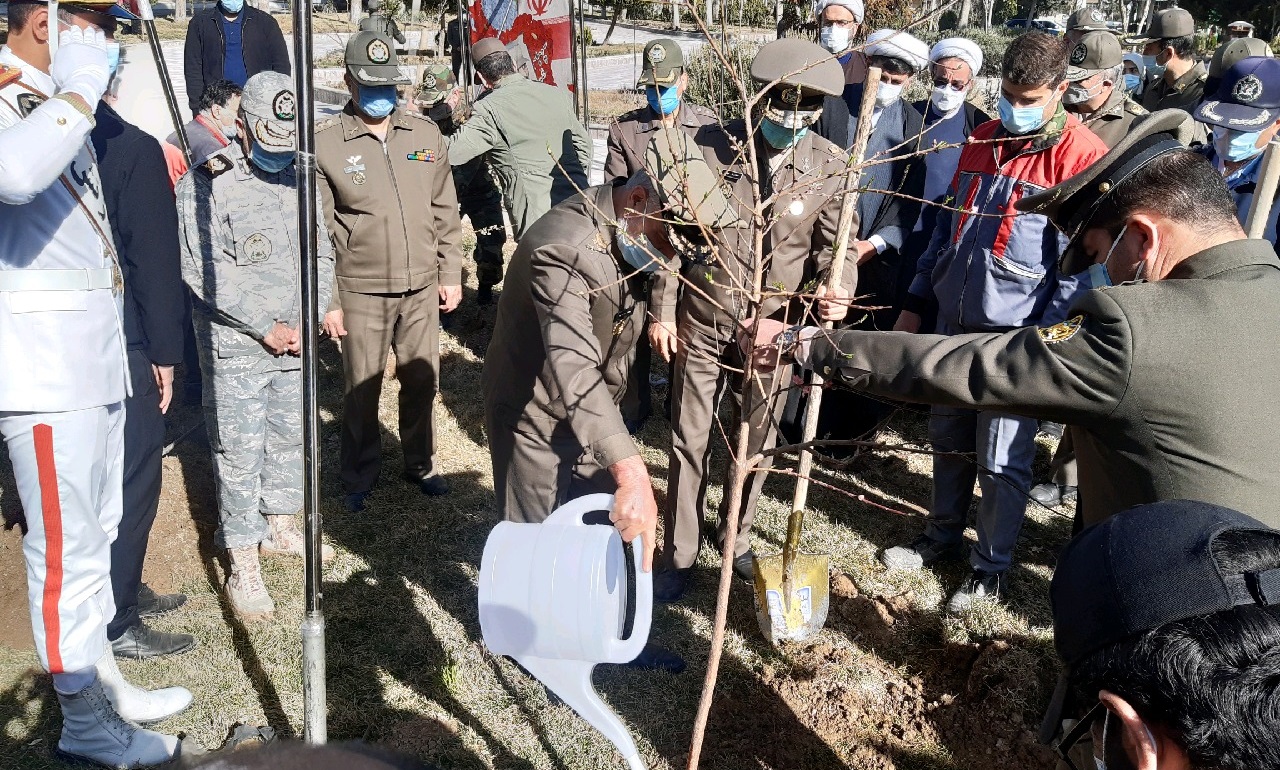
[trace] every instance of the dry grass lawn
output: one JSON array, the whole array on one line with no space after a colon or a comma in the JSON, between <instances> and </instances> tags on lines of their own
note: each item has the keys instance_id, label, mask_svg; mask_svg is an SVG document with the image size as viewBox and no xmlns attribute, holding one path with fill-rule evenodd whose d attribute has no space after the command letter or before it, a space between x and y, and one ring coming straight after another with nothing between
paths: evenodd
<instances>
[{"instance_id":1,"label":"dry grass lawn","mask_svg":"<svg viewBox=\"0 0 1280 770\"><path fill-rule=\"evenodd\" d=\"M761 639L747 586L734 585L727 648L702 767L719 770L753 769L1051 767L1047 752L1032 746L1035 723L1054 675L1046 591L1054 554L1069 535L1069 511L1032 510L1023 534L1009 606L948 618L940 606L968 569L959 563L916 574L887 573L874 558L880 549L915 536L930 485L928 456L903 451L881 451L861 457L848 469L822 467L818 479L863 498L849 498L819 486L812 495L804 548L832 555L833 607L825 630L812 644L775 651ZM454 491L444 499L427 499L399 479L400 451L394 430L397 384L389 380L383 393L384 465L382 480L365 514L344 513L336 480L340 371L336 352L326 344L322 376L324 514L327 538L339 553L326 575L330 738L377 741L417 755L441 768L613 768L621 763L611 746L509 661L491 656L480 641L475 586L484 540L495 519L490 466L483 433L479 378L493 310L466 304L442 344L443 392L437 405L440 461ZM301 564L271 562L266 577L279 608L274 622L246 627L232 618L218 590L226 568L211 544L216 520L208 447L199 439L185 441L165 462L165 491L147 572L151 584L190 596L185 610L154 622L158 628L195 634L199 647L175 659L120 664L127 676L142 685L184 684L197 696L193 708L162 726L208 748L218 746L234 722L271 725L286 736L301 731L300 667ZM682 768L708 650L718 556L704 549L693 589L682 604L656 608L652 638L684 656L690 667L681 675L648 673L608 666L597 668L596 685L633 731L644 757L655 769ZM0 649L0 768L60 768L49 756L60 723L47 678L38 671L27 633L16 529L0 536L0 571L7 610ZM760 553L779 548L790 498L791 480L778 475L767 485L753 540ZM661 498L665 482L668 425L656 416L639 437ZM922 445L925 421L917 412L899 411L881 436L887 443ZM198 417L188 406L173 416L175 432ZM7 484L0 499L7 512L16 504Z\"/></svg>"}]
</instances>

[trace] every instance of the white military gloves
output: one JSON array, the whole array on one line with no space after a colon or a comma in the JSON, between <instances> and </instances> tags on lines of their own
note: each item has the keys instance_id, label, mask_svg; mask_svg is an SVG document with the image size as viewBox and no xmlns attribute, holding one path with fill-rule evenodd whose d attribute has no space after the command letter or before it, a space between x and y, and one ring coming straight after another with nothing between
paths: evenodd
<instances>
[{"instance_id":1,"label":"white military gloves","mask_svg":"<svg viewBox=\"0 0 1280 770\"><path fill-rule=\"evenodd\" d=\"M105 35L102 30L96 27L85 28L74 27L59 34L59 46L51 64L50 75L58 87L59 93L71 92L81 97L92 111L108 88L110 73L107 60Z\"/></svg>"}]
</instances>

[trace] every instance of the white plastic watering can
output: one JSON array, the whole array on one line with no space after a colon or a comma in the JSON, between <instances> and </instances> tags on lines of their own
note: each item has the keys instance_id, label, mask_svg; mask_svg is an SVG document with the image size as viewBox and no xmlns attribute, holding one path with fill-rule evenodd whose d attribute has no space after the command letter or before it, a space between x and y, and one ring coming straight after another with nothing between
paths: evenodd
<instances>
[{"instance_id":1,"label":"white plastic watering can","mask_svg":"<svg viewBox=\"0 0 1280 770\"><path fill-rule=\"evenodd\" d=\"M626 612L628 577L623 545L616 528L583 523L585 513L613 510L614 495L592 494L567 502L540 524L499 522L488 537L482 558L479 586L479 616L484 642L494 654L511 656L613 743L622 754L631 770L647 770L627 729L591 686L591 673L598 663L628 663L640 655L649 635L652 611L652 574L636 568L636 603L632 633L628 639L621 638Z\"/></svg>"}]
</instances>

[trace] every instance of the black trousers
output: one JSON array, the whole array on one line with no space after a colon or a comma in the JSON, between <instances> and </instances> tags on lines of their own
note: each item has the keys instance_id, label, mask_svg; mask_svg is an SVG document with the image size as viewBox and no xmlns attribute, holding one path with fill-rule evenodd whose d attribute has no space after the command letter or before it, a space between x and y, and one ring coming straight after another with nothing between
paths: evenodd
<instances>
[{"instance_id":1,"label":"black trousers","mask_svg":"<svg viewBox=\"0 0 1280 770\"><path fill-rule=\"evenodd\" d=\"M111 546L110 575L117 613L106 629L108 638L113 641L138 622L138 594L149 537L157 512L162 476L162 455L165 432L164 418L159 408L159 394L149 360L143 351L130 349L127 353L133 394L125 402L123 490L123 511L117 538Z\"/></svg>"}]
</instances>

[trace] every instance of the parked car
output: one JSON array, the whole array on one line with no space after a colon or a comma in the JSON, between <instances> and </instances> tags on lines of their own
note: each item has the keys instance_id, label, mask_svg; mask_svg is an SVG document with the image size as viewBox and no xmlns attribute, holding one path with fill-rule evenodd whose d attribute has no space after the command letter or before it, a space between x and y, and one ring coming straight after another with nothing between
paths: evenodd
<instances>
[{"instance_id":1,"label":"parked car","mask_svg":"<svg viewBox=\"0 0 1280 770\"><path fill-rule=\"evenodd\" d=\"M1065 27L1055 20L1044 18L1039 18L1032 21L1031 27L1048 33L1060 36L1066 33ZM1023 18L1005 20L1005 27L1012 30L1027 29L1027 20Z\"/></svg>"}]
</instances>

